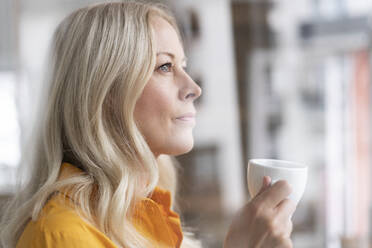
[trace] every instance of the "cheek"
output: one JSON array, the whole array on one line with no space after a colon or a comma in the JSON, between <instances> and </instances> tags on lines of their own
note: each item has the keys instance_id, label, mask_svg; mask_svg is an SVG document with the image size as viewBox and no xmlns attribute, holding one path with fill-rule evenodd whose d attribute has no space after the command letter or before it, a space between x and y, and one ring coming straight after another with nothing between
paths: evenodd
<instances>
[{"instance_id":1,"label":"cheek","mask_svg":"<svg viewBox=\"0 0 372 248\"><path fill-rule=\"evenodd\" d=\"M138 101L136 105L135 114L135 118L145 135L146 132L148 137L150 131L152 134L160 133L164 133L172 122L173 114L173 106L174 104L171 97L171 93L165 89L158 87L153 87L149 83L145 88L143 93Z\"/></svg>"},{"instance_id":2,"label":"cheek","mask_svg":"<svg viewBox=\"0 0 372 248\"><path fill-rule=\"evenodd\" d=\"M178 155L189 151L193 147L192 128L179 123L174 119L179 114L177 106L177 91L169 84L163 88L152 86L157 84L149 84L146 87L136 105L135 112L135 119L140 130L154 154L167 154Z\"/></svg>"}]
</instances>

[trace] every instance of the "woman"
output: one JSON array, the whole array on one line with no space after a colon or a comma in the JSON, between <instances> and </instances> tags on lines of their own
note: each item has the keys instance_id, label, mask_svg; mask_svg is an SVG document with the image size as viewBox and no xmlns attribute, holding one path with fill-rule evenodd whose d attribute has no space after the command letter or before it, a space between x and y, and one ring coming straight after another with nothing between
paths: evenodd
<instances>
[{"instance_id":1,"label":"woman","mask_svg":"<svg viewBox=\"0 0 372 248\"><path fill-rule=\"evenodd\" d=\"M189 152L193 145L192 129L195 124L194 118L195 110L193 103L201 94L201 89L185 71L186 61L178 30L174 19L165 8L149 3L123 2L113 2L94 5L77 10L61 22L54 35L50 88L48 93L45 114L39 135L35 140L37 146L32 160L26 161L33 166L30 180L16 195L5 211L1 227L1 243L4 247L200 247L199 243L181 228L179 216L171 209L176 185L175 171L169 155L177 155ZM286 197L291 193L288 184L281 181L270 187L270 178L265 178L261 192L257 197L243 207L231 225L225 241L225 247L291 247L290 233L292 228L290 219L295 207Z\"/></svg>"}]
</instances>

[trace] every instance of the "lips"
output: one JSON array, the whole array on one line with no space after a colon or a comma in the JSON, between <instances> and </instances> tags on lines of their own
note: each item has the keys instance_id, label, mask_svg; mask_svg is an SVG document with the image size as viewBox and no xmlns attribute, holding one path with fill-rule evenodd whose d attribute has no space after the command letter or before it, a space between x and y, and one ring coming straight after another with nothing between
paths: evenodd
<instances>
[{"instance_id":1,"label":"lips","mask_svg":"<svg viewBox=\"0 0 372 248\"><path fill-rule=\"evenodd\" d=\"M195 113L193 112L188 112L190 113L186 113L176 118L176 122L178 122L180 124L190 126L192 127L195 126Z\"/></svg>"},{"instance_id":2,"label":"lips","mask_svg":"<svg viewBox=\"0 0 372 248\"><path fill-rule=\"evenodd\" d=\"M190 113L186 113L176 118L177 119L179 120L190 121L195 119L195 113L189 112Z\"/></svg>"},{"instance_id":3,"label":"lips","mask_svg":"<svg viewBox=\"0 0 372 248\"><path fill-rule=\"evenodd\" d=\"M195 119L194 117L180 117L175 119L185 121L191 121Z\"/></svg>"}]
</instances>

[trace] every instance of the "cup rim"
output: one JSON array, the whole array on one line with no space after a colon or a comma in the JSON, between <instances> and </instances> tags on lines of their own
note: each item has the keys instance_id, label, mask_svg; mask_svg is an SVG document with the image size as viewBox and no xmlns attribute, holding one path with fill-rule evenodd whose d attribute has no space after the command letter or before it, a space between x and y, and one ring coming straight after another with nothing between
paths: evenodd
<instances>
[{"instance_id":1,"label":"cup rim","mask_svg":"<svg viewBox=\"0 0 372 248\"><path fill-rule=\"evenodd\" d=\"M251 164L255 164L260 166L265 167L276 169L281 168L279 169L292 170L307 170L308 166L304 165L304 164L292 161L275 159L250 159L248 163L249 165ZM268 162L283 163L288 164L293 166L294 167L282 166L284 167L275 166L265 163Z\"/></svg>"}]
</instances>

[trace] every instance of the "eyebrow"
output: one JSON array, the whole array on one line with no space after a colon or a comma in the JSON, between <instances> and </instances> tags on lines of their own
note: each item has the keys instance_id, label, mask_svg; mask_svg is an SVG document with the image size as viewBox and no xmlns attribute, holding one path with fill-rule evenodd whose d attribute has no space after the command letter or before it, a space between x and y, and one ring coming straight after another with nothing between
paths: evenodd
<instances>
[{"instance_id":1,"label":"eyebrow","mask_svg":"<svg viewBox=\"0 0 372 248\"><path fill-rule=\"evenodd\" d=\"M157 56L162 55L166 55L172 58L173 60L175 57L176 56L172 53L168 52L159 52L155 55ZM187 57L185 57L181 60L184 62L188 61L187 60Z\"/></svg>"}]
</instances>

